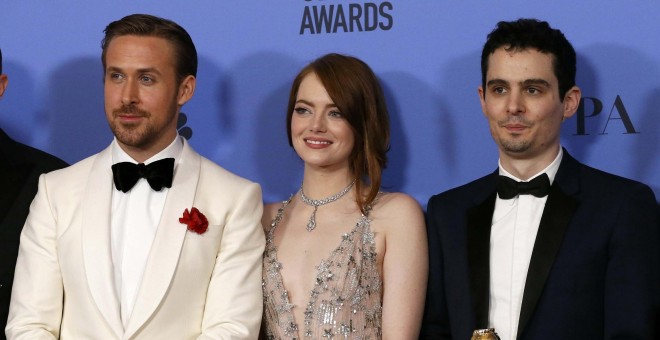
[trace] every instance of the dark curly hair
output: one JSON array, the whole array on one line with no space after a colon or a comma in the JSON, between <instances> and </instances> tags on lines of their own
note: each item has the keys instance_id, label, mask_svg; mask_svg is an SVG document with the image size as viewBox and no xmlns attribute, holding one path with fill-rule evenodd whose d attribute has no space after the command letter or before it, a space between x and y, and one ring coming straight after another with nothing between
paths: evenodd
<instances>
[{"instance_id":1,"label":"dark curly hair","mask_svg":"<svg viewBox=\"0 0 660 340\"><path fill-rule=\"evenodd\" d=\"M567 91L575 85L576 63L576 54L573 47L560 30L554 29L545 21L540 21L536 19L522 18L515 21L500 21L492 32L488 34L487 39L482 51L481 58L482 86L486 88L486 76L488 69L488 57L498 49L502 47L507 51L521 51L527 49L535 49L544 54L550 54L553 58L553 65L554 73L558 80L560 97L562 101Z\"/></svg>"}]
</instances>

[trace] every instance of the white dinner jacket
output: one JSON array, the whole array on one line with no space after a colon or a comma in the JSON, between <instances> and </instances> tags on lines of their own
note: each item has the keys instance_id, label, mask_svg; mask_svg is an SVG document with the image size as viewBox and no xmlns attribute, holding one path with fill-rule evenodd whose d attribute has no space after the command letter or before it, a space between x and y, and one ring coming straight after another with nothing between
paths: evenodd
<instances>
[{"instance_id":1,"label":"white dinner jacket","mask_svg":"<svg viewBox=\"0 0 660 340\"><path fill-rule=\"evenodd\" d=\"M126 328L121 325L119 301L114 286L110 241L110 214L113 185L110 148L62 170L40 176L38 191L22 233L6 333L9 339L257 339L262 314L261 265L265 241L260 222L262 211L261 189L258 184L250 182L227 171L196 153L184 139L184 147L176 168L146 266L133 311ZM201 235L187 230L186 225L179 222L184 210L197 207L208 219L209 229Z\"/></svg>"}]
</instances>

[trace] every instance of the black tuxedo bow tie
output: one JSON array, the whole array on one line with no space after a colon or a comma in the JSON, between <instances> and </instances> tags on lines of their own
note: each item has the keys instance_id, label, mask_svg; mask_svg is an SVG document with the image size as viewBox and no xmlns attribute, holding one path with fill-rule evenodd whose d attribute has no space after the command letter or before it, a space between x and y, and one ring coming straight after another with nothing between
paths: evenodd
<instances>
[{"instance_id":1,"label":"black tuxedo bow tie","mask_svg":"<svg viewBox=\"0 0 660 340\"><path fill-rule=\"evenodd\" d=\"M129 191L136 183L141 178L145 178L153 190L159 191L164 187L170 188L172 184L174 162L174 158L165 158L146 165L142 163L136 164L128 162L123 162L112 165L114 184L117 189L125 193Z\"/></svg>"},{"instance_id":2,"label":"black tuxedo bow tie","mask_svg":"<svg viewBox=\"0 0 660 340\"><path fill-rule=\"evenodd\" d=\"M505 176L499 176L497 187L498 196L502 199L510 199L523 194L530 194L540 198L548 195L550 188L550 182L548 177L545 173L527 182L519 182Z\"/></svg>"}]
</instances>

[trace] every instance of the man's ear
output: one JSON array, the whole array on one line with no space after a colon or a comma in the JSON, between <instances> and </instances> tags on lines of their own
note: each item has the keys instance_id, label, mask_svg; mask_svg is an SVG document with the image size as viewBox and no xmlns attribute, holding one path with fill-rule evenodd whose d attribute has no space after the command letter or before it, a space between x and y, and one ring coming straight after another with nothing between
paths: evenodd
<instances>
[{"instance_id":1,"label":"man's ear","mask_svg":"<svg viewBox=\"0 0 660 340\"><path fill-rule=\"evenodd\" d=\"M194 93L196 85L196 78L192 75L188 75L180 83L178 92L177 97L177 102L179 106L183 106L187 101L191 99Z\"/></svg>"},{"instance_id":2,"label":"man's ear","mask_svg":"<svg viewBox=\"0 0 660 340\"><path fill-rule=\"evenodd\" d=\"M479 86L478 89L478 93L482 110L482 112L485 116L486 112L485 93L482 86Z\"/></svg>"},{"instance_id":3,"label":"man's ear","mask_svg":"<svg viewBox=\"0 0 660 340\"><path fill-rule=\"evenodd\" d=\"M581 91L579 87L575 86L569 89L566 93L564 97L563 104L564 105L563 110L563 118L564 120L573 116L576 112L580 102L581 98Z\"/></svg>"}]
</instances>

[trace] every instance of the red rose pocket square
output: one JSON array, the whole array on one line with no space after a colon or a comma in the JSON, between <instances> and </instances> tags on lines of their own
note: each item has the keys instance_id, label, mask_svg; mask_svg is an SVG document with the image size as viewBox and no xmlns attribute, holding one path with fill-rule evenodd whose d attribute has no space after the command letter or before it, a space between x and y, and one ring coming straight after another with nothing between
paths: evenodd
<instances>
[{"instance_id":1,"label":"red rose pocket square","mask_svg":"<svg viewBox=\"0 0 660 340\"><path fill-rule=\"evenodd\" d=\"M193 207L190 211L186 208L181 218L179 218L179 222L187 225L187 229L198 234L202 234L206 232L208 228L208 221L204 214L201 213L197 208Z\"/></svg>"}]
</instances>

